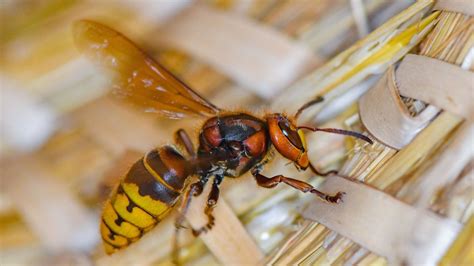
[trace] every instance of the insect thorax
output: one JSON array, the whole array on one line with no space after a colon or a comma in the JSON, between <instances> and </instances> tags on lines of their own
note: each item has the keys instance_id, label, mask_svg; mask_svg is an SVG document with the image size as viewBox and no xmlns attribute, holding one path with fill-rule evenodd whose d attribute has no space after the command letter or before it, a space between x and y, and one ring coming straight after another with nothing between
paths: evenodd
<instances>
[{"instance_id":1,"label":"insect thorax","mask_svg":"<svg viewBox=\"0 0 474 266\"><path fill-rule=\"evenodd\" d=\"M198 155L200 158L207 159L211 162L208 171L216 174L221 173L226 176L231 177L238 177L247 171L261 161L267 152L270 143L269 142L268 130L264 121L250 115L240 113L214 117L206 121L203 126L199 136L199 144Z\"/></svg>"}]
</instances>

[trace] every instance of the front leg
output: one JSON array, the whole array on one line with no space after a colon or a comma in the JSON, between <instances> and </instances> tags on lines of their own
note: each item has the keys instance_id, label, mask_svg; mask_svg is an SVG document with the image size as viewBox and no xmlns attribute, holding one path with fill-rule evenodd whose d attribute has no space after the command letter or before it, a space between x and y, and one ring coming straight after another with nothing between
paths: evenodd
<instances>
[{"instance_id":1,"label":"front leg","mask_svg":"<svg viewBox=\"0 0 474 266\"><path fill-rule=\"evenodd\" d=\"M222 182L223 176L215 176L214 180L213 185L209 194L206 206L204 213L205 213L208 219L208 223L200 228L198 229L193 229L192 231L194 236L198 236L202 233L204 233L212 229L212 228L215 224L215 218L212 213L214 208L216 205L218 201L220 190L219 191L219 186Z\"/></svg>"},{"instance_id":2,"label":"front leg","mask_svg":"<svg viewBox=\"0 0 474 266\"><path fill-rule=\"evenodd\" d=\"M185 148L189 156L193 157L193 159L196 155L195 151L194 146L191 139L187 133L184 129L179 129L179 130L175 132L175 142L179 145Z\"/></svg>"},{"instance_id":3,"label":"front leg","mask_svg":"<svg viewBox=\"0 0 474 266\"><path fill-rule=\"evenodd\" d=\"M259 169L255 168L251 171L256 180L258 185L267 188L272 188L276 187L280 183L284 183L302 192L307 193L307 192L315 194L320 198L325 201L332 203L341 203L344 192L339 192L334 195L329 195L322 192L316 189L311 185L305 182L291 178L282 175L278 175L271 177L267 177L259 173Z\"/></svg>"}]
</instances>

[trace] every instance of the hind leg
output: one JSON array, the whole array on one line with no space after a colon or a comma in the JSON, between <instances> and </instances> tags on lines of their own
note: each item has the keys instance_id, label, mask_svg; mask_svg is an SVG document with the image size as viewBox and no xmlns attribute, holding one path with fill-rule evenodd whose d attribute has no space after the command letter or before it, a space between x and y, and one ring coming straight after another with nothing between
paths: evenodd
<instances>
[{"instance_id":1,"label":"hind leg","mask_svg":"<svg viewBox=\"0 0 474 266\"><path fill-rule=\"evenodd\" d=\"M172 257L173 263L179 265L179 230L184 227L183 224L193 196L198 196L203 192L204 186L207 182L209 178L201 178L200 180L190 185L186 191L182 198L181 204L178 210L179 213L175 221L175 230L173 242Z\"/></svg>"},{"instance_id":2,"label":"hind leg","mask_svg":"<svg viewBox=\"0 0 474 266\"><path fill-rule=\"evenodd\" d=\"M205 213L208 219L208 223L205 225L198 229L193 229L192 233L193 233L194 236L198 236L202 233L206 233L208 231L212 229L212 228L215 224L215 218L213 215L213 210L217 203L219 197L220 189L219 191L219 186L222 182L223 176L215 176L212 188L208 196L208 198L204 213Z\"/></svg>"}]
</instances>

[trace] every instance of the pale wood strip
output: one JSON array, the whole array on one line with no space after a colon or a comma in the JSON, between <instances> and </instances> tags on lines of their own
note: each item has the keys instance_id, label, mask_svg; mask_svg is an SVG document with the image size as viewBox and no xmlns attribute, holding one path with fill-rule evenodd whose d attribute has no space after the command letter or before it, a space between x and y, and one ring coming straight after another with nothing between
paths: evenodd
<instances>
[{"instance_id":1,"label":"pale wood strip","mask_svg":"<svg viewBox=\"0 0 474 266\"><path fill-rule=\"evenodd\" d=\"M436 146L444 142L449 135L462 121L462 119L447 112L443 112L424 130L406 147L394 155L389 162L374 172L368 179L371 184L380 189L385 189L408 173L426 157L435 150Z\"/></svg>"},{"instance_id":2,"label":"pale wood strip","mask_svg":"<svg viewBox=\"0 0 474 266\"><path fill-rule=\"evenodd\" d=\"M211 65L236 81L241 85L253 91L266 98L270 98L287 86L319 61L309 49L294 42L285 36L270 28L234 14L221 12L201 6L195 6L176 18L171 24L163 28L163 32L157 36L157 41L179 48Z\"/></svg>"},{"instance_id":3,"label":"pale wood strip","mask_svg":"<svg viewBox=\"0 0 474 266\"><path fill-rule=\"evenodd\" d=\"M322 186L321 190L330 193L335 193L339 191L345 191L344 203L336 206L320 201L315 201L303 211L303 216L312 220L316 220L331 229L351 239L379 255L387 256L392 262L397 264L420 265L420 263L427 265L434 265L444 253L461 229L461 225L455 221L442 218L428 211L412 207L382 192L361 183L356 183L338 176L330 177ZM363 212L360 211L360 206L363 206Z\"/></svg>"},{"instance_id":4,"label":"pale wood strip","mask_svg":"<svg viewBox=\"0 0 474 266\"><path fill-rule=\"evenodd\" d=\"M250 236L231 208L221 196L214 210L214 214L216 218L215 225L212 230L201 235L200 237L216 258L220 262L224 265L256 265L262 260L264 256L262 252L255 242ZM201 196L193 199L187 215L187 219L194 228L199 228L206 224L207 220L204 211L211 186L207 185Z\"/></svg>"},{"instance_id":5,"label":"pale wood strip","mask_svg":"<svg viewBox=\"0 0 474 266\"><path fill-rule=\"evenodd\" d=\"M474 73L451 64L435 59L424 56L409 54L403 59L396 72L396 80L400 94L404 96L424 101L455 114L468 119L473 110L474 96Z\"/></svg>"},{"instance_id":6,"label":"pale wood strip","mask_svg":"<svg viewBox=\"0 0 474 266\"><path fill-rule=\"evenodd\" d=\"M474 150L472 146L474 133L474 123L465 122L460 127L456 133L452 137L452 141L433 162L430 168L423 173L417 180L420 180L416 184L412 185L410 190L415 194L415 191L421 191L421 195L416 204L418 207L427 208L432 204L431 200L433 196L438 191L445 186L456 179L468 163L474 156Z\"/></svg>"},{"instance_id":7,"label":"pale wood strip","mask_svg":"<svg viewBox=\"0 0 474 266\"><path fill-rule=\"evenodd\" d=\"M437 0L435 6L434 5L434 10L442 10L461 13L469 15L474 16L474 2L471 0Z\"/></svg>"},{"instance_id":8,"label":"pale wood strip","mask_svg":"<svg viewBox=\"0 0 474 266\"><path fill-rule=\"evenodd\" d=\"M370 31L367 14L366 9L362 1L360 0L351 0L350 3L352 12L358 32L359 38L362 38L366 36Z\"/></svg>"},{"instance_id":9,"label":"pale wood strip","mask_svg":"<svg viewBox=\"0 0 474 266\"><path fill-rule=\"evenodd\" d=\"M53 253L77 250L87 250L99 240L98 228L94 222L93 215L80 201L68 184L61 180L52 176L33 155L13 158L4 158L0 163L2 173L0 182L2 191L13 203L24 221L48 251Z\"/></svg>"},{"instance_id":10,"label":"pale wood strip","mask_svg":"<svg viewBox=\"0 0 474 266\"><path fill-rule=\"evenodd\" d=\"M409 144L418 133L429 124L438 112L438 108L432 106L428 107L415 117L411 116L408 110L400 97L395 80L394 68L392 66L375 86L364 95L359 102L359 106L361 121L370 133L381 142L386 145L396 149L400 149Z\"/></svg>"}]
</instances>

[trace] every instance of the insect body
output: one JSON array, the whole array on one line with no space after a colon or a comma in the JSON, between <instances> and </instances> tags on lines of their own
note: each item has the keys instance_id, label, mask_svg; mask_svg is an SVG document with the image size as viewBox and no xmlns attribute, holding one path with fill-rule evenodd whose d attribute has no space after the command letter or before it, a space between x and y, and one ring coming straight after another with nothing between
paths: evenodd
<instances>
[{"instance_id":1,"label":"insect body","mask_svg":"<svg viewBox=\"0 0 474 266\"><path fill-rule=\"evenodd\" d=\"M208 197L205 213L209 222L201 228L192 228L192 232L196 236L211 229L215 223L212 211L219 198L219 186L225 177L236 178L250 171L260 187L272 188L280 183L284 183L303 192L309 192L330 203L340 203L343 193L328 195L317 190L308 183L280 175L269 177L261 174L262 166L267 162L265 158L272 146L284 157L295 164L298 169L305 170L309 167L315 174L326 175L335 172L319 173L309 161L303 130L323 131L354 136L372 142L367 137L355 132L336 129L325 129L302 126L296 126L296 119L303 109L318 101L314 100L302 107L293 118L280 113L268 114L261 118L250 114L230 112L218 108L199 95L139 49L135 44L119 33L99 23L83 20L76 23L74 27L74 35L78 48L95 61L115 73L116 77L114 86L116 95L147 110L172 119L177 119L192 115L207 118L199 133L199 145L196 151L190 138L184 130L179 130L176 134L176 142L187 151L184 155L178 148L168 145L152 150L134 164L110 197L103 210L101 225L101 234L106 252L110 253L127 246L138 239L163 219L180 200L179 215L176 222L176 231L181 227L191 198L201 194L208 181L212 179L212 187Z\"/></svg>"}]
</instances>

